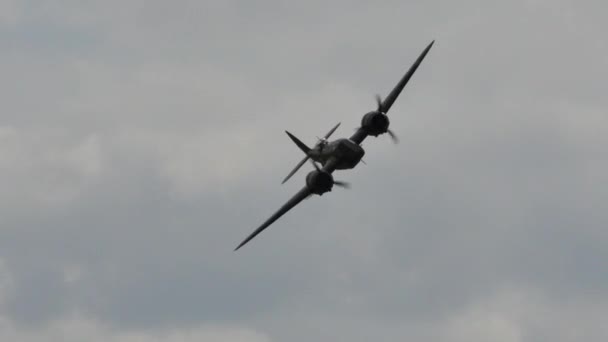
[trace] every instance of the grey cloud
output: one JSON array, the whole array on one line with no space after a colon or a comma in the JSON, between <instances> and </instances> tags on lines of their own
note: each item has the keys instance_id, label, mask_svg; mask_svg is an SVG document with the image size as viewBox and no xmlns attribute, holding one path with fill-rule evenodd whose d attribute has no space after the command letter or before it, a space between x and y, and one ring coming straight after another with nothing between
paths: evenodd
<instances>
[{"instance_id":1,"label":"grey cloud","mask_svg":"<svg viewBox=\"0 0 608 342\"><path fill-rule=\"evenodd\" d=\"M251 3L182 1L176 4L131 1L116 5L110 3L19 5L18 16L2 29L8 53L0 57L2 108L0 116L0 202L0 253L11 282L0 303L1 330L13 339L37 341L56 335L77 339L81 330L109 341L171 341L189 333L200 340L289 341L320 340L531 341L601 340L607 336L599 318L605 316L608 281L602 269L607 256L605 203L608 162L603 152L608 130L603 82L607 72L602 2L526 1L498 4L482 2L310 2L295 4L273 1ZM438 41L391 112L392 127L401 137L401 144L393 147L385 137L365 141L367 165L335 176L353 182L353 188L306 201L243 250L233 254L234 245L302 185L304 171L283 187L278 182L301 157L283 133L286 127L308 142L341 120L339 135L348 136L365 112L373 108L373 94L385 94L430 39ZM216 324L229 326L210 333L204 328Z\"/></svg>"}]
</instances>

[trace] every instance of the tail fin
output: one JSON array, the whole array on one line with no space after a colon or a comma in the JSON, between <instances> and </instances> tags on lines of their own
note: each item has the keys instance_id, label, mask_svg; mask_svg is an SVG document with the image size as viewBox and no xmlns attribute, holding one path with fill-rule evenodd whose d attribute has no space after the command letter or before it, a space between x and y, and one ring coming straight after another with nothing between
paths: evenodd
<instances>
[{"instance_id":1,"label":"tail fin","mask_svg":"<svg viewBox=\"0 0 608 342\"><path fill-rule=\"evenodd\" d=\"M287 176L282 182L282 185L300 169L306 162L309 158L308 154L311 149L308 147L302 142L297 138L287 131L286 132L287 134L290 138L306 155L306 157L299 162L296 166Z\"/></svg>"}]
</instances>

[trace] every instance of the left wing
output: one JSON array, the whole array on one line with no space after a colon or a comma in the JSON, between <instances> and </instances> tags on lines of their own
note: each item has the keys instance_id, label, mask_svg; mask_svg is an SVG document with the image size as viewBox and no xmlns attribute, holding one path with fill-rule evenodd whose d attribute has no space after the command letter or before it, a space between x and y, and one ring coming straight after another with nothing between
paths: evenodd
<instances>
[{"instance_id":1,"label":"left wing","mask_svg":"<svg viewBox=\"0 0 608 342\"><path fill-rule=\"evenodd\" d=\"M235 250L235 251L242 247L283 215L298 204L307 197L311 194L311 190L306 186L298 192L274 214L258 228L245 239Z\"/></svg>"}]
</instances>

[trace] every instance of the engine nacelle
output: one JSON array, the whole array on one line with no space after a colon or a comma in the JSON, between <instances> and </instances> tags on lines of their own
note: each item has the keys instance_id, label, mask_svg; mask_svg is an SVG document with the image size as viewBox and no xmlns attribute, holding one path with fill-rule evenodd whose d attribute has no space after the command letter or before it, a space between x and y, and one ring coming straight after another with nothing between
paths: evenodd
<instances>
[{"instance_id":1,"label":"engine nacelle","mask_svg":"<svg viewBox=\"0 0 608 342\"><path fill-rule=\"evenodd\" d=\"M366 130L369 135L373 136L377 136L381 134L386 133L390 124L389 119L387 115L381 112L377 111L373 111L364 115L362 119L361 126Z\"/></svg>"},{"instance_id":2,"label":"engine nacelle","mask_svg":"<svg viewBox=\"0 0 608 342\"><path fill-rule=\"evenodd\" d=\"M321 170L312 170L306 177L306 183L311 192L315 194L322 195L323 193L331 191L334 184L333 176L329 173Z\"/></svg>"}]
</instances>

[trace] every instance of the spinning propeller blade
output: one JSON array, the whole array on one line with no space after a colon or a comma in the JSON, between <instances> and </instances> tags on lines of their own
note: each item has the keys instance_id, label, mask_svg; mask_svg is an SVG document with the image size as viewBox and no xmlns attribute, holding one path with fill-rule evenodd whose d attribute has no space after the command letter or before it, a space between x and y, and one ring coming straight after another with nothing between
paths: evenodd
<instances>
[{"instance_id":1,"label":"spinning propeller blade","mask_svg":"<svg viewBox=\"0 0 608 342\"><path fill-rule=\"evenodd\" d=\"M392 140L395 144L399 143L399 140L395 133L391 130L389 129L387 132Z\"/></svg>"},{"instance_id":2,"label":"spinning propeller blade","mask_svg":"<svg viewBox=\"0 0 608 342\"><path fill-rule=\"evenodd\" d=\"M334 185L341 187L345 189L350 189L351 186L350 183L342 181L334 181Z\"/></svg>"}]
</instances>

